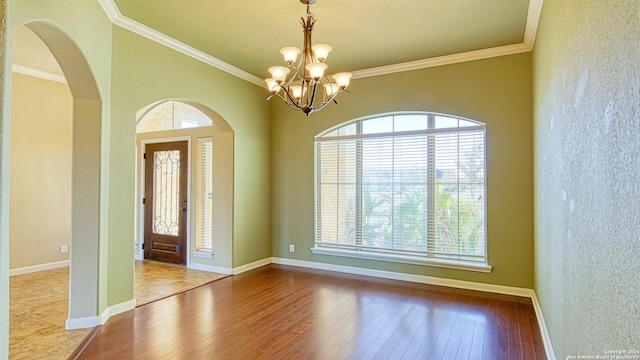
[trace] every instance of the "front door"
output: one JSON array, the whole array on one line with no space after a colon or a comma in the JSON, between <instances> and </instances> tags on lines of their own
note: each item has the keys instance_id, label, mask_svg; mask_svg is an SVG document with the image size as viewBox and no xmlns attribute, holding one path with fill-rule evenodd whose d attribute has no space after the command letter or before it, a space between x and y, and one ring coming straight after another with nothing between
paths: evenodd
<instances>
[{"instance_id":1,"label":"front door","mask_svg":"<svg viewBox=\"0 0 640 360\"><path fill-rule=\"evenodd\" d=\"M186 225L188 204L187 197L188 145L187 141L147 144L145 148L145 195L144 204L145 208L144 243L144 259L180 264L186 264Z\"/></svg>"}]
</instances>

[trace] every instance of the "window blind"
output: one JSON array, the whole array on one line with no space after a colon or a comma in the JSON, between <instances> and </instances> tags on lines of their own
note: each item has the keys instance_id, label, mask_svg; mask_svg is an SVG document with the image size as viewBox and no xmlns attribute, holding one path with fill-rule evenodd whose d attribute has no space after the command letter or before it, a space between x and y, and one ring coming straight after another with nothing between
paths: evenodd
<instances>
[{"instance_id":1,"label":"window blind","mask_svg":"<svg viewBox=\"0 0 640 360\"><path fill-rule=\"evenodd\" d=\"M198 148L198 173L197 177L198 181L197 210L197 229L196 252L212 252L213 244L213 173L212 169L213 155L212 138L197 138Z\"/></svg>"},{"instance_id":2,"label":"window blind","mask_svg":"<svg viewBox=\"0 0 640 360\"><path fill-rule=\"evenodd\" d=\"M316 138L316 179L315 183L316 221L315 246L319 247L476 262L486 262L485 217L485 127L480 123L432 114L412 114L360 120Z\"/></svg>"}]
</instances>

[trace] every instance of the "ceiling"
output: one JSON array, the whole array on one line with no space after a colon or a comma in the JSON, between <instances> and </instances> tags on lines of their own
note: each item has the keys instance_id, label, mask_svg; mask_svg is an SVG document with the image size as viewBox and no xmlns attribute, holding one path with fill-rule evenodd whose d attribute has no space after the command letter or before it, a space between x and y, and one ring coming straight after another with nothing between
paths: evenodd
<instances>
[{"instance_id":1,"label":"ceiling","mask_svg":"<svg viewBox=\"0 0 640 360\"><path fill-rule=\"evenodd\" d=\"M25 26L17 28L14 34L13 61L14 67L14 71L29 73L32 75L43 77L63 77L62 71L50 51L39 37Z\"/></svg>"},{"instance_id":2,"label":"ceiling","mask_svg":"<svg viewBox=\"0 0 640 360\"><path fill-rule=\"evenodd\" d=\"M401 1L379 0L358 1L350 0L318 0L310 9L317 19L313 34L313 43L326 43L334 48L327 60L329 74L344 71L354 72L354 78L513 53L531 50L542 0L419 0ZM206 62L251 82L263 84L261 79L269 77L268 67L285 63L278 50L285 46L302 47L302 29L299 19L306 14L306 7L298 0L246 0L242 1L184 0L156 0L152 2L136 0L98 0L114 23ZM28 48L37 43L27 35L16 32L14 63L26 66L42 67L44 71L57 71L49 64L40 64L42 57Z\"/></svg>"}]
</instances>

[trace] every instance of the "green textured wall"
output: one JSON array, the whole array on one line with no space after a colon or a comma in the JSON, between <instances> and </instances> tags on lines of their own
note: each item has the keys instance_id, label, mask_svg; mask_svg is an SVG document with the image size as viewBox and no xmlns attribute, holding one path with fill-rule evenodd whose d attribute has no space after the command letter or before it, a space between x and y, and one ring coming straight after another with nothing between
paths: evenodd
<instances>
[{"instance_id":1,"label":"green textured wall","mask_svg":"<svg viewBox=\"0 0 640 360\"><path fill-rule=\"evenodd\" d=\"M536 246L535 287L557 357L611 355L608 351L638 350L640 346L640 242L637 237L640 232L640 88L640 2L636 0L621 0L613 2L573 0L545 0L534 52L535 156L535 234Z\"/></svg>"},{"instance_id":2,"label":"green textured wall","mask_svg":"<svg viewBox=\"0 0 640 360\"><path fill-rule=\"evenodd\" d=\"M111 140L114 144L111 154L112 168L117 168L120 175L110 187L111 196L120 200L112 205L112 225L110 231L119 240L111 245L109 251L124 254L121 258L112 258L113 266L127 265L119 273L110 272L110 276L116 276L124 281L131 279L133 255L132 251L135 143L135 128L136 112L146 106L162 100L175 99L194 102L209 108L221 116L234 131L234 187L233 266L238 267L270 256L270 166L271 131L270 126L270 104L265 101L264 89L120 28L116 27L114 31L113 92L112 126L117 128L118 137ZM114 285L112 303L130 298L129 289L118 285Z\"/></svg>"},{"instance_id":3,"label":"green textured wall","mask_svg":"<svg viewBox=\"0 0 640 360\"><path fill-rule=\"evenodd\" d=\"M272 202L273 220L272 252L275 257L353 266L373 269L529 288L533 287L533 201L531 57L528 53L382 76L354 80L350 88L352 95L339 95L338 102L307 118L301 112L293 112L280 103L273 104L273 198ZM313 180L314 170L313 137L326 129L355 118L394 111L426 111L444 113L470 118L487 124L487 229L489 264L494 267L491 274L431 267L317 255L310 252L313 242L314 217ZM288 244L295 244L295 253L288 253Z\"/></svg>"},{"instance_id":4,"label":"green textured wall","mask_svg":"<svg viewBox=\"0 0 640 360\"><path fill-rule=\"evenodd\" d=\"M92 131L108 134L109 129L108 122L102 122L102 129L93 122L98 118L108 119L110 117L109 104L111 61L111 24L98 3L79 0L71 0L59 2L32 0L34 1L7 1L8 10L6 42L7 58L11 57L11 49L14 30L24 24L37 27L42 34L46 34L58 53L58 60L65 62L64 70L69 72L67 76L74 77L72 92L76 91L78 96L91 95L87 98L75 100L74 111L79 110L93 99L100 97L102 106L92 106L95 116L81 123L90 125ZM105 252L99 254L98 239L106 239L107 235L106 227L100 227L99 234L97 213L105 214L109 195L103 192L103 198L99 205L93 202L94 210L90 213L97 216L91 225L73 224L73 226L88 228L94 225L90 241L84 241L78 237L79 243L91 243L88 249L76 246L72 251L72 257L91 259L88 271L72 271L71 277L78 280L71 282L80 285L71 287L72 298L85 297L90 300L74 303L70 308L70 316L78 318L93 315L107 304L100 299L106 299L106 278L99 278L98 262L102 265L103 261L97 262L99 256L107 257ZM96 161L100 164L92 166L101 168L92 173L89 182L95 180L95 184L108 182L106 168L103 161ZM6 90L10 85L10 64L5 64L4 68L7 82L3 96L5 103L10 99L10 95ZM2 152L2 169L7 172L8 160L8 153ZM79 50L85 63L70 58L73 53ZM3 133L3 147L9 143L9 131ZM8 213L2 210L0 223L6 223ZM8 242L8 237L2 232L0 239L3 245ZM96 184L92 189L96 196L102 190ZM83 76L88 67L93 76L89 77ZM3 183L2 193L7 192L9 184ZM100 180L92 174L102 173ZM106 214L99 222L106 223ZM5 107L3 111L7 116L9 110ZM76 266L74 270L80 270L84 266ZM98 151L90 154L97 158ZM6 116L3 125L8 125ZM107 145L103 143L104 149L108 149ZM83 177L77 175L76 180Z\"/></svg>"},{"instance_id":5,"label":"green textured wall","mask_svg":"<svg viewBox=\"0 0 640 360\"><path fill-rule=\"evenodd\" d=\"M98 314L106 308L133 298L133 221L135 153L135 113L143 107L157 101L168 99L177 99L193 101L206 106L222 116L233 129L235 147L234 170L234 234L233 267L270 257L270 211L270 106L264 99L263 89L112 25L97 1L72 0L64 1L17 1L10 1L9 31L32 21L44 21L60 29L76 43L86 58L95 78L102 102L102 138L100 236L99 248L89 250L99 254L98 301ZM1 250L6 248L8 237L3 231ZM7 214L3 197L2 220L4 224ZM2 292L1 304L7 303L6 293ZM4 151L1 166L6 167ZM7 186L3 183L3 193Z\"/></svg>"}]
</instances>

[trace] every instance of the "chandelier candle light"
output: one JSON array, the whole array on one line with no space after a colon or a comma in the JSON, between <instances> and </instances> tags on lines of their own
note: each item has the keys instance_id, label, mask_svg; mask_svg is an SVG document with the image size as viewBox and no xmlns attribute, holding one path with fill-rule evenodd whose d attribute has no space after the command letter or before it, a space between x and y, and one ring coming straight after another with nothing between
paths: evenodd
<instances>
[{"instance_id":1,"label":"chandelier candle light","mask_svg":"<svg viewBox=\"0 0 640 360\"><path fill-rule=\"evenodd\" d=\"M310 5L314 4L316 0L299 0L307 6L307 19L301 18L304 35L304 42L300 61L296 64L297 58L301 50L295 47L284 47L280 51L284 58L287 66L273 66L268 69L272 77L265 80L271 93L267 100L275 96L279 97L292 109L304 112L307 116L314 111L319 111L332 101L337 104L335 97L342 92L346 92L352 74L347 72L338 73L330 76L333 80L332 82L324 73L328 66L325 62L328 55L332 50L331 46L323 44L312 45L311 38L313 27L316 21L310 10ZM322 103L315 103L316 96L322 93ZM292 69L292 75L286 80Z\"/></svg>"}]
</instances>

